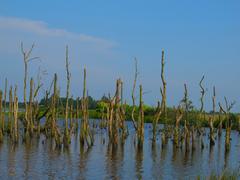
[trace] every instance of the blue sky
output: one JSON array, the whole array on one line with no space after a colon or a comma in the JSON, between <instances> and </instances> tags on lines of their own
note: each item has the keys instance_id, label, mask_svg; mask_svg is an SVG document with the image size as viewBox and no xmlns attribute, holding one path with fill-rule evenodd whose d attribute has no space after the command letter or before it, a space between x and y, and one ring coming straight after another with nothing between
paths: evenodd
<instances>
[{"instance_id":1,"label":"blue sky","mask_svg":"<svg viewBox=\"0 0 240 180\"><path fill-rule=\"evenodd\" d=\"M71 88L73 96L80 96L82 89L82 72L85 65L88 71L88 87L90 95L98 99L105 93L113 93L116 78L121 77L124 81L125 87L124 91L126 100L130 98L132 84L134 72L134 56L138 59L140 75L138 83L142 84L145 91L144 100L148 105L155 105L160 96L159 89L161 84L160 77L160 68L161 50L165 49L166 59L166 74L168 85L168 105L177 105L183 95L183 84L187 83L190 97L193 101L195 106L199 106L199 98L200 92L198 83L202 75L206 76L204 84L207 89L206 102L206 109L211 110L211 98L212 88L215 84L217 91L217 100L222 102L225 95L231 101L240 99L240 84L238 78L240 74L240 20L240 1L236 0L205 0L199 1L181 0L162 0L150 1L132 0L112 1L108 0L102 1L79 1L47 0L35 1L26 0L18 1L2 0L0 7L0 63L0 87L3 88L4 77L8 77L11 84L19 84L19 97L22 95L23 65L19 42L24 41L26 48L33 42L37 43L32 56L41 56L41 62L31 62L30 67L30 76L36 77L38 66L47 71L48 75L43 78L46 89L55 71L59 74L61 91L63 96L65 89L65 72L64 67L65 45L69 44L72 78ZM240 104L237 103L234 110L240 109Z\"/></svg>"}]
</instances>

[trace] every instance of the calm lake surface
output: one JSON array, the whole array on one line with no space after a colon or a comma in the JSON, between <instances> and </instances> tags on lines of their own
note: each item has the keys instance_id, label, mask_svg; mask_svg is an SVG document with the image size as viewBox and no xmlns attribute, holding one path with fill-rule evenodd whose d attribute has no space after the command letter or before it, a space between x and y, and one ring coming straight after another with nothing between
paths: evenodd
<instances>
[{"instance_id":1,"label":"calm lake surface","mask_svg":"<svg viewBox=\"0 0 240 180\"><path fill-rule=\"evenodd\" d=\"M126 122L130 133L124 144L119 144L117 148L113 148L108 145L108 138L107 131L99 128L95 128L95 139L94 146L90 149L80 149L79 140L79 135L73 135L71 144L69 149L55 150L54 143L50 139L46 140L45 136L41 134L40 138L33 138L31 144L24 144L20 142L18 145L13 146L6 136L4 142L0 147L0 179L192 179L199 175L204 176L209 176L212 172L219 173L224 169L237 170L240 166L240 136L237 131L232 131L231 138L232 138L230 152L225 154L224 138L225 136L224 131L221 138L216 137L215 145L210 151L208 133L204 136L205 147L202 151L200 145L200 140L196 138L196 150L186 153L185 148L177 149L173 148L171 138L165 148L161 148L161 138L158 139L154 148L152 146L152 133L151 124L145 124L145 138L143 150L137 150L135 142L135 132L131 122ZM100 121L94 121L97 125Z\"/></svg>"}]
</instances>

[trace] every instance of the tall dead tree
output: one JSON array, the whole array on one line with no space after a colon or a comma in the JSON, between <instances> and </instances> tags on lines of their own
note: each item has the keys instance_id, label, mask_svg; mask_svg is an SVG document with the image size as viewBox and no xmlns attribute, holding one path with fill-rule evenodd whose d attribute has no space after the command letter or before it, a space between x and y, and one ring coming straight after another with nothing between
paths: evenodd
<instances>
[{"instance_id":1,"label":"tall dead tree","mask_svg":"<svg viewBox=\"0 0 240 180\"><path fill-rule=\"evenodd\" d=\"M69 70L69 61L68 50L68 46L66 46L66 74L67 82L66 97L65 114L65 122L64 139L64 144L66 147L70 144L71 140L70 142L70 137L68 123L69 106L69 99L70 83L70 75L71 77Z\"/></svg>"},{"instance_id":2,"label":"tall dead tree","mask_svg":"<svg viewBox=\"0 0 240 180\"><path fill-rule=\"evenodd\" d=\"M201 94L200 101L201 105L200 107L200 111L199 115L200 115L199 119L202 119L202 113L203 115L204 121L205 119L204 104L204 98L206 90L205 89L203 86L203 84L202 84L205 77L206 76L203 76L199 83L200 89L201 89L200 94ZM204 144L202 136L202 130L199 126L199 124L197 124L197 127L198 133L200 136L201 143L201 147L202 149L204 148Z\"/></svg>"},{"instance_id":3,"label":"tall dead tree","mask_svg":"<svg viewBox=\"0 0 240 180\"><path fill-rule=\"evenodd\" d=\"M33 119L33 92L34 94L33 90L34 91L33 87L34 89L33 85L34 87L34 82L33 78L31 78L30 83L29 99L28 106L28 119L29 121L27 130L28 130L31 136L33 135L34 126Z\"/></svg>"},{"instance_id":4,"label":"tall dead tree","mask_svg":"<svg viewBox=\"0 0 240 180\"><path fill-rule=\"evenodd\" d=\"M93 138L93 134L91 132L90 127L88 121L89 117L88 110L88 98L86 84L86 68L84 68L84 73L83 90L83 96L81 100L81 112L82 116L80 128L80 143L83 147L86 142L88 147L94 146L93 145L94 141Z\"/></svg>"},{"instance_id":5,"label":"tall dead tree","mask_svg":"<svg viewBox=\"0 0 240 180\"><path fill-rule=\"evenodd\" d=\"M162 110L159 100L158 103L154 116L152 122L153 131L153 135L152 139L153 137L153 142L157 141L156 140L156 135L158 122L160 118L162 111Z\"/></svg>"},{"instance_id":6,"label":"tall dead tree","mask_svg":"<svg viewBox=\"0 0 240 180\"><path fill-rule=\"evenodd\" d=\"M13 139L14 143L17 143L18 141L19 136L18 133L18 103L17 90L17 86L15 86L14 93L14 102L13 107L14 121L13 128L14 126L13 131Z\"/></svg>"},{"instance_id":7,"label":"tall dead tree","mask_svg":"<svg viewBox=\"0 0 240 180\"><path fill-rule=\"evenodd\" d=\"M2 96L3 94L1 90L0 91L0 143L4 142L3 141L3 124L4 124L3 122L4 118L3 120L2 106Z\"/></svg>"},{"instance_id":8,"label":"tall dead tree","mask_svg":"<svg viewBox=\"0 0 240 180\"><path fill-rule=\"evenodd\" d=\"M5 83L4 98L4 113L2 119L3 117L2 121L3 119L2 129L3 127L3 135L5 131L5 118L6 114L7 102L6 103L7 99L7 92L8 82L6 77L5 79Z\"/></svg>"},{"instance_id":9,"label":"tall dead tree","mask_svg":"<svg viewBox=\"0 0 240 180\"><path fill-rule=\"evenodd\" d=\"M47 105L45 110L42 114L41 112L38 100L37 99L39 91L43 85L43 83L41 81L41 73L44 73L42 74L46 73L45 71L41 72L40 67L39 70L37 77L37 84L34 84L33 89L33 94L32 111L32 117L34 127L35 125L35 129L37 132L38 137L40 134L41 128L40 121L42 118L43 117L48 113L49 109L49 105Z\"/></svg>"},{"instance_id":10,"label":"tall dead tree","mask_svg":"<svg viewBox=\"0 0 240 180\"><path fill-rule=\"evenodd\" d=\"M175 147L178 147L179 145L179 128L180 122L183 116L184 115L183 110L181 106L182 105L179 105L175 112L176 115L175 119L176 117L175 121L175 125L173 137L173 143Z\"/></svg>"},{"instance_id":11,"label":"tall dead tree","mask_svg":"<svg viewBox=\"0 0 240 180\"><path fill-rule=\"evenodd\" d=\"M200 112L202 113L204 109L204 103L205 89L203 86L203 84L202 84L205 77L206 76L203 76L199 83L199 85L201 89L200 93L201 93L200 101L201 103Z\"/></svg>"},{"instance_id":12,"label":"tall dead tree","mask_svg":"<svg viewBox=\"0 0 240 180\"><path fill-rule=\"evenodd\" d=\"M161 105L161 113L163 116L164 126L164 130L162 132L162 137L161 135L162 143L162 147L164 147L167 142L168 138L166 124L167 126L167 113L166 96L166 86L167 84L165 78L165 65L164 54L164 50L162 50L161 65L161 75L162 87L160 89L161 94L162 98Z\"/></svg>"},{"instance_id":13,"label":"tall dead tree","mask_svg":"<svg viewBox=\"0 0 240 180\"><path fill-rule=\"evenodd\" d=\"M214 130L213 123L215 120L216 104L216 94L215 85L213 88L212 105L213 103L213 114L214 115L210 116L209 120L210 136L209 135L210 139L210 146L214 145L215 144L214 137Z\"/></svg>"},{"instance_id":14,"label":"tall dead tree","mask_svg":"<svg viewBox=\"0 0 240 180\"><path fill-rule=\"evenodd\" d=\"M12 123L13 119L13 89L11 85L9 92L9 103L8 118L8 126L7 130L10 135L11 137L12 135L12 131L13 121Z\"/></svg>"},{"instance_id":15,"label":"tall dead tree","mask_svg":"<svg viewBox=\"0 0 240 180\"><path fill-rule=\"evenodd\" d=\"M141 148L142 148L144 140L144 114L143 101L142 97L143 93L142 89L142 85L140 85L139 88L140 88L140 92L139 107L138 126L137 124L138 130L137 134L138 138L138 147Z\"/></svg>"},{"instance_id":16,"label":"tall dead tree","mask_svg":"<svg viewBox=\"0 0 240 180\"><path fill-rule=\"evenodd\" d=\"M161 66L161 73L162 87L161 92L162 96L162 100L161 104L164 120L165 124L166 123L167 117L167 112L166 97L166 86L167 84L165 78L165 65L164 54L164 50L162 50Z\"/></svg>"},{"instance_id":17,"label":"tall dead tree","mask_svg":"<svg viewBox=\"0 0 240 180\"><path fill-rule=\"evenodd\" d=\"M62 142L61 138L61 134L56 122L57 120L58 114L57 116L58 109L59 91L57 85L57 75L55 72L54 77L54 78L49 91L46 91L45 102L46 100L46 106L48 110L46 111L45 112L47 116L47 121L45 124L45 130L46 132L50 132L50 136L55 140L55 143L57 148L61 148ZM51 90L52 84L53 86L53 94L51 95L50 102L48 102L49 100L48 96L49 96Z\"/></svg>"},{"instance_id":18,"label":"tall dead tree","mask_svg":"<svg viewBox=\"0 0 240 180\"><path fill-rule=\"evenodd\" d=\"M27 86L28 72L28 63L31 61L39 59L39 57L31 57L31 54L34 48L35 44L32 44L32 45L29 51L24 50L23 44L21 41L21 51L23 56L24 68L24 96L25 112L25 122L26 126L25 130L26 136L28 136L30 124L28 117L29 117L28 112L27 93L26 95L27 91L26 93Z\"/></svg>"},{"instance_id":19,"label":"tall dead tree","mask_svg":"<svg viewBox=\"0 0 240 180\"><path fill-rule=\"evenodd\" d=\"M135 129L137 132L137 124L135 118L135 113L136 107L135 98L136 100L135 96L135 92L137 80L138 74L139 74L138 71L137 59L135 57L135 72L133 85L132 94L132 109L131 118Z\"/></svg>"},{"instance_id":20,"label":"tall dead tree","mask_svg":"<svg viewBox=\"0 0 240 180\"><path fill-rule=\"evenodd\" d=\"M184 105L185 114L184 129L185 146L185 150L188 151L189 151L190 139L189 123L189 118L188 120L189 112L189 102L188 93L187 86L188 85L184 84L184 97L182 101Z\"/></svg>"},{"instance_id":21,"label":"tall dead tree","mask_svg":"<svg viewBox=\"0 0 240 180\"><path fill-rule=\"evenodd\" d=\"M221 104L222 103L219 103L219 107L221 111L225 114L226 118L225 131L226 131L225 138L225 152L229 152L230 148L231 131L232 125L232 124L230 116L230 112L234 105L235 105L235 101L229 104L227 99L228 98L224 97L226 109L223 108Z\"/></svg>"},{"instance_id":22,"label":"tall dead tree","mask_svg":"<svg viewBox=\"0 0 240 180\"><path fill-rule=\"evenodd\" d=\"M127 107L126 100L124 104L123 102L123 81L120 79L119 78L120 83L119 81L121 89L120 95L121 93L120 97L121 95L121 104L119 110L119 119L120 117L119 128L121 129L122 137L122 141L123 143L126 138L128 134L125 123L126 115L126 105Z\"/></svg>"},{"instance_id":23,"label":"tall dead tree","mask_svg":"<svg viewBox=\"0 0 240 180\"><path fill-rule=\"evenodd\" d=\"M121 99L120 98L121 84L121 80L119 79L117 79L116 84L116 89L115 96L114 101L115 99L114 106L114 117L112 125L112 141L114 145L117 145L118 143L119 131L119 127L121 119L120 114L120 103Z\"/></svg>"}]
</instances>

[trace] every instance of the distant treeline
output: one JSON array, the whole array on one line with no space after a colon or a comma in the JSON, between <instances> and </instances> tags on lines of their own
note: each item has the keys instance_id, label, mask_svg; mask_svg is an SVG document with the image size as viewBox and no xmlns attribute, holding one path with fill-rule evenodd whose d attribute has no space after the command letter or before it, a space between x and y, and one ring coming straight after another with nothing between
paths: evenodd
<instances>
[{"instance_id":1,"label":"distant treeline","mask_svg":"<svg viewBox=\"0 0 240 180\"><path fill-rule=\"evenodd\" d=\"M90 96L88 96L88 104L89 114L90 118L102 119L102 114L106 114L106 107L107 107L110 100L109 99L106 95L104 95L98 100L97 100ZM203 112L203 113L202 117L198 117L200 112L198 108L194 107L191 101L189 101L189 110L188 119L191 124L195 124L201 126L208 127L208 118L214 113L211 111L207 112ZM160 123L170 124L174 124L175 123L177 107L173 106L174 107L167 107L167 111L168 117L165 121L163 116L160 117L159 122ZM144 112L145 122L153 123L152 122L153 118L156 113L156 107L151 106L144 104ZM237 129L239 118L239 114L237 113L230 113L230 116L233 122L233 129ZM131 120L131 115L133 107L132 105L126 104L125 103L126 111L126 120ZM77 106L77 100L79 105L81 104L81 98L75 98L77 99L69 98L69 102L73 105L73 109L76 110ZM66 105L66 98L60 96L59 101L59 109L63 109ZM46 101L43 97L40 102L39 104L44 110L44 105L48 103ZM221 116L221 118L225 119L224 115L218 112L214 112L216 116ZM214 126L217 127L219 123L218 119L217 117L214 123ZM19 103L20 107L24 107L24 103ZM138 107L136 107L136 117L138 113ZM47 100L49 101L52 99L50 98ZM226 123L223 123L223 127L224 125ZM180 123L183 125L183 122Z\"/></svg>"},{"instance_id":2,"label":"distant treeline","mask_svg":"<svg viewBox=\"0 0 240 180\"><path fill-rule=\"evenodd\" d=\"M104 95L98 100L94 99L92 96L88 96L88 104L89 114L90 118L101 118L103 113L107 110L103 108L106 107L108 102L109 102L109 98L105 95ZM208 116L212 115L213 111L205 112L204 112L202 117L200 120L198 116L200 112L198 109L193 106L191 101L189 101L189 122L193 123L198 121L198 123L202 126L208 127ZM160 123L174 124L176 117L176 107L172 106L174 107L167 107L167 112L168 116L167 121L164 121L163 117L160 117ZM144 104L144 110L145 122L152 122L152 120L156 112L156 107L150 106ZM238 116L240 115L237 113L231 113L230 115L233 122L233 128L237 130L237 123L239 119ZM129 120L131 119L131 113L133 108L132 105L126 104L126 119ZM73 108L76 109L77 107L77 100L80 106L81 103L81 98L75 98L77 99L69 98L69 103L73 104ZM58 104L60 109L65 107L66 105L66 99L65 97L61 97L59 98L59 102ZM44 97L43 99L41 99L39 104L42 110L43 108L44 110L44 106L48 103ZM19 102L19 108L22 109L24 108L24 104L23 102ZM214 123L215 127L219 123L217 119ZM221 114L219 112L215 112L216 116ZM137 106L136 109L136 115L138 111L138 110ZM9 102L6 102L7 107L9 104ZM49 101L52 99L50 98L47 100ZM3 103L4 105L4 100Z\"/></svg>"}]
</instances>

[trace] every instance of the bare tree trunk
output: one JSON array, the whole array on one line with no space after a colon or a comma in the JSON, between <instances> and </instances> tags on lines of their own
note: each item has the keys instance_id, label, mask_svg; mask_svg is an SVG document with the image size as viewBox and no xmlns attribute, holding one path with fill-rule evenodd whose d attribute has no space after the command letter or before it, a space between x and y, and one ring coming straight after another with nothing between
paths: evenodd
<instances>
[{"instance_id":1,"label":"bare tree trunk","mask_svg":"<svg viewBox=\"0 0 240 180\"><path fill-rule=\"evenodd\" d=\"M78 132L79 124L79 98L77 98L76 102L77 100L76 105L76 122L75 129L76 127L76 132Z\"/></svg>"},{"instance_id":2,"label":"bare tree trunk","mask_svg":"<svg viewBox=\"0 0 240 180\"><path fill-rule=\"evenodd\" d=\"M133 103L132 107L133 107L131 115L133 124L136 131L137 131L138 127L137 129L137 126L135 118L135 111L136 107L135 100L135 92L137 80L138 72L137 60L135 57L135 71L134 80L132 92L132 103Z\"/></svg>"},{"instance_id":3,"label":"bare tree trunk","mask_svg":"<svg viewBox=\"0 0 240 180\"><path fill-rule=\"evenodd\" d=\"M123 82L124 81L120 80L121 91L120 95L121 93L121 98L120 113L120 125L122 136L122 141L123 143L126 138L127 136L127 131L125 126L126 112L126 104L127 106L126 101L124 105L123 103Z\"/></svg>"},{"instance_id":4,"label":"bare tree trunk","mask_svg":"<svg viewBox=\"0 0 240 180\"><path fill-rule=\"evenodd\" d=\"M138 126L138 147L141 148L142 148L144 140L144 114L143 103L142 96L143 94L142 89L142 85L140 85L140 96L139 107L139 111Z\"/></svg>"},{"instance_id":5,"label":"bare tree trunk","mask_svg":"<svg viewBox=\"0 0 240 180\"><path fill-rule=\"evenodd\" d=\"M13 108L13 99L12 86L10 87L9 96L9 105L8 120L8 131L11 136L12 136L12 122Z\"/></svg>"},{"instance_id":6,"label":"bare tree trunk","mask_svg":"<svg viewBox=\"0 0 240 180\"><path fill-rule=\"evenodd\" d=\"M86 70L84 67L84 77L83 92L83 96L81 102L82 119L81 120L80 137L80 143L83 148L84 145L86 141L88 147L91 147L93 144L93 136L90 130L89 124L88 121L89 116L88 111L88 100L86 86Z\"/></svg>"},{"instance_id":7,"label":"bare tree trunk","mask_svg":"<svg viewBox=\"0 0 240 180\"><path fill-rule=\"evenodd\" d=\"M18 102L17 91L17 87L16 85L14 92L14 105L13 109L14 115L14 133L13 131L14 137L14 143L17 143L18 141Z\"/></svg>"},{"instance_id":8,"label":"bare tree trunk","mask_svg":"<svg viewBox=\"0 0 240 180\"><path fill-rule=\"evenodd\" d=\"M202 114L204 114L203 116L205 121L204 103L205 89L202 84L205 77L206 76L203 76L199 83L200 89L201 89L200 93L201 93L200 101L201 105L200 110L200 119L202 116ZM201 146L202 150L204 148L204 144L202 135L202 131L201 127L199 127L198 123L197 125L198 131L200 136Z\"/></svg>"},{"instance_id":9,"label":"bare tree trunk","mask_svg":"<svg viewBox=\"0 0 240 180\"><path fill-rule=\"evenodd\" d=\"M4 121L2 111L2 92L0 89L0 124L1 122L0 126L1 124L0 129L0 143L4 142L3 141L3 131L4 127L3 129L4 122L2 121Z\"/></svg>"},{"instance_id":10,"label":"bare tree trunk","mask_svg":"<svg viewBox=\"0 0 240 180\"><path fill-rule=\"evenodd\" d=\"M112 128L113 138L113 144L116 145L118 144L118 139L119 135L118 133L119 129L120 117L120 91L121 81L119 78L116 83L115 101L115 107L114 116Z\"/></svg>"},{"instance_id":11,"label":"bare tree trunk","mask_svg":"<svg viewBox=\"0 0 240 180\"><path fill-rule=\"evenodd\" d=\"M64 145L67 147L70 143L70 138L68 125L68 121L69 105L69 97L70 81L70 77L69 66L68 51L68 46L66 46L66 68L67 82L66 97L65 115L65 125L64 140Z\"/></svg>"},{"instance_id":12,"label":"bare tree trunk","mask_svg":"<svg viewBox=\"0 0 240 180\"><path fill-rule=\"evenodd\" d=\"M35 44L32 44L32 45L29 51L25 51L23 47L23 43L21 43L21 51L23 56L24 66L24 96L25 112L25 120L26 128L25 126L26 131L25 138L27 140L29 136L29 130L31 129L29 129L31 125L31 122L29 122L28 106L27 99L26 91L27 87L28 71L28 64L30 61L39 59L39 57L31 57L32 50L34 49Z\"/></svg>"},{"instance_id":13,"label":"bare tree trunk","mask_svg":"<svg viewBox=\"0 0 240 180\"><path fill-rule=\"evenodd\" d=\"M225 111L219 102L220 111L221 111L225 114L227 121L226 120L226 124L225 128L226 126L225 142L225 151L226 153L229 152L230 148L231 131L231 127L232 125L230 117L230 112L233 107L235 103L236 102L233 102L229 105L226 97L224 97L225 101L226 109Z\"/></svg>"},{"instance_id":14,"label":"bare tree trunk","mask_svg":"<svg viewBox=\"0 0 240 180\"><path fill-rule=\"evenodd\" d=\"M30 137L32 137L33 133L34 124L33 123L33 87L34 83L33 78L31 78L30 83L30 92L29 96L28 111L28 115L29 125L29 129Z\"/></svg>"},{"instance_id":15,"label":"bare tree trunk","mask_svg":"<svg viewBox=\"0 0 240 180\"><path fill-rule=\"evenodd\" d=\"M8 85L7 79L6 77L5 81L5 85L4 96L4 113L2 119L3 117L3 122L2 126L3 130L3 135L5 131L5 122L6 112L7 104L6 106L7 96L7 85L8 87L7 83Z\"/></svg>"},{"instance_id":16,"label":"bare tree trunk","mask_svg":"<svg viewBox=\"0 0 240 180\"><path fill-rule=\"evenodd\" d=\"M214 116L210 117L209 121L210 133L210 146L213 146L215 144L214 137L214 130L213 123L215 120L216 103L215 100L216 102L216 94L215 87L213 87L213 95L212 99L213 105L213 115Z\"/></svg>"},{"instance_id":17,"label":"bare tree trunk","mask_svg":"<svg viewBox=\"0 0 240 180\"><path fill-rule=\"evenodd\" d=\"M160 88L161 96L162 94L161 109L163 117L164 125L164 131L163 129L161 140L162 138L162 146L163 148L166 144L168 139L167 132L167 113L166 96L166 87L167 83L166 82L164 72L165 74L165 65L164 54L164 50L162 50L161 65L161 74L162 88Z\"/></svg>"},{"instance_id":18,"label":"bare tree trunk","mask_svg":"<svg viewBox=\"0 0 240 180\"><path fill-rule=\"evenodd\" d=\"M167 116L167 112L166 97L166 85L167 85L164 74L165 66L164 56L164 52L162 49L162 53L161 66L161 77L163 89L161 90L162 98L162 102L161 106L163 110L164 121L166 124Z\"/></svg>"},{"instance_id":19,"label":"bare tree trunk","mask_svg":"<svg viewBox=\"0 0 240 180\"><path fill-rule=\"evenodd\" d=\"M178 147L179 145L179 125L181 120L183 116L183 111L181 107L182 106L179 106L176 111L176 119L174 132L173 139L173 143L175 147Z\"/></svg>"},{"instance_id":20,"label":"bare tree trunk","mask_svg":"<svg viewBox=\"0 0 240 180\"><path fill-rule=\"evenodd\" d=\"M153 142L157 141L156 140L156 135L158 122L160 118L162 111L162 110L159 100L158 103L154 117L152 122L153 130Z\"/></svg>"},{"instance_id":21,"label":"bare tree trunk","mask_svg":"<svg viewBox=\"0 0 240 180\"><path fill-rule=\"evenodd\" d=\"M186 119L184 125L184 129L185 143L185 151L188 152L189 150L190 140L190 136L187 124Z\"/></svg>"},{"instance_id":22,"label":"bare tree trunk","mask_svg":"<svg viewBox=\"0 0 240 180\"><path fill-rule=\"evenodd\" d=\"M185 150L188 152L189 151L190 139L189 124L189 119L188 115L189 111L189 106L188 102L189 104L188 93L187 86L188 85L184 84L184 97L183 101L185 108L185 114L184 129L185 146Z\"/></svg>"}]
</instances>

